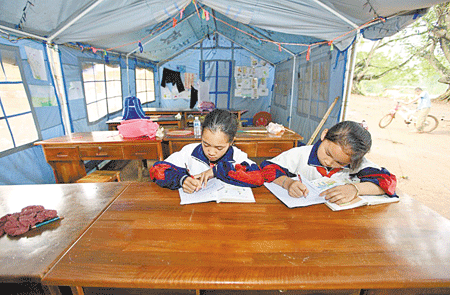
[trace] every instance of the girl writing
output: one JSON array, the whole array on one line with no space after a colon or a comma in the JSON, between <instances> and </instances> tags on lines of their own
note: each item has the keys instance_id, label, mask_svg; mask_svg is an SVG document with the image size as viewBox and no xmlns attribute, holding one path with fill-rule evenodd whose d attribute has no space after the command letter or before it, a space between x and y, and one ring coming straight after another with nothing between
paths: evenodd
<instances>
[{"instance_id":1,"label":"girl writing","mask_svg":"<svg viewBox=\"0 0 450 295\"><path fill-rule=\"evenodd\" d=\"M306 186L301 181L295 181L290 178L300 174L309 180L313 180L323 177L332 177L351 180L351 184L342 185L326 190L320 194L328 201L338 204L350 202L359 195L373 195L386 194L395 198L396 177L388 172L385 168L381 168L368 160L364 156L370 149L372 142L370 133L359 124L351 121L343 121L323 131L319 141L313 145L293 148L270 160L263 161L261 165L262 173L265 181L275 183L285 188L291 197L306 197L308 193Z\"/></svg>"},{"instance_id":2,"label":"girl writing","mask_svg":"<svg viewBox=\"0 0 450 295\"><path fill-rule=\"evenodd\" d=\"M198 190L207 183L208 179L215 177L227 183L239 186L252 187L261 186L264 182L258 165L252 161L248 159L247 154L239 149L232 145L236 135L238 125L235 116L227 110L215 109L206 116L202 126L201 144L195 143L186 145L178 152L173 153L164 161L156 162L150 170L150 177L159 185L166 188L175 189L182 187L184 192L191 193Z\"/></svg>"}]
</instances>

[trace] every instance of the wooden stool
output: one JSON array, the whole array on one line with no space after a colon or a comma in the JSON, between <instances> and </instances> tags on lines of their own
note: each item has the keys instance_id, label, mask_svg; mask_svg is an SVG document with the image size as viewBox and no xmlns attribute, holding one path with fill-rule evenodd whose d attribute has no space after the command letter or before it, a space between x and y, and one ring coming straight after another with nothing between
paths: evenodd
<instances>
[{"instance_id":1,"label":"wooden stool","mask_svg":"<svg viewBox=\"0 0 450 295\"><path fill-rule=\"evenodd\" d=\"M78 183L91 183L110 182L116 182L114 181L120 182L120 171L99 170L97 170L83 177L76 181Z\"/></svg>"}]
</instances>

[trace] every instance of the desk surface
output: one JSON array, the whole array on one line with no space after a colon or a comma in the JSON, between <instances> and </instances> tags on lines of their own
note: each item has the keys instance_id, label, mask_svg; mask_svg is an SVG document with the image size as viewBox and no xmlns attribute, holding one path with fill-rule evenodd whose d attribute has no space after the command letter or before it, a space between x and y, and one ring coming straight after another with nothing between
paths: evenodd
<instances>
[{"instance_id":1,"label":"desk surface","mask_svg":"<svg viewBox=\"0 0 450 295\"><path fill-rule=\"evenodd\" d=\"M119 131L95 131L93 132L81 132L73 133L63 136L49 139L41 141L35 143L35 145L49 145L76 144L91 144L95 145L101 143L106 143L110 144L119 143L119 144L124 143L143 142L161 142L161 139L157 137L154 139L131 139L123 138L119 133Z\"/></svg>"},{"instance_id":2,"label":"desk surface","mask_svg":"<svg viewBox=\"0 0 450 295\"><path fill-rule=\"evenodd\" d=\"M181 118L179 119L176 118L175 115L157 115L153 116L149 116L151 117L149 119L154 122L162 122L171 121L169 122L176 121L181 121ZM118 124L122 122L122 116L117 116L119 117L116 117L107 121L106 124Z\"/></svg>"},{"instance_id":3,"label":"desk surface","mask_svg":"<svg viewBox=\"0 0 450 295\"><path fill-rule=\"evenodd\" d=\"M323 204L303 208L289 209L282 204L264 187L253 189L256 200L255 204L207 203L180 206L178 192L160 188L153 183L131 184L97 220L44 278L46 284L96 287L186 289L254 289L259 290L324 289L416 288L450 287L450 221L407 196L403 196L399 203L362 207L357 209L334 212Z\"/></svg>"},{"instance_id":4,"label":"desk surface","mask_svg":"<svg viewBox=\"0 0 450 295\"><path fill-rule=\"evenodd\" d=\"M175 113L179 112L183 113L202 112L210 112L208 111L203 111L196 108L190 109L192 108L158 108L146 107L142 107L143 111L147 113ZM237 109L227 109L231 112L243 114L243 113L247 112L247 110Z\"/></svg>"},{"instance_id":5,"label":"desk surface","mask_svg":"<svg viewBox=\"0 0 450 295\"><path fill-rule=\"evenodd\" d=\"M64 217L63 220L34 229L22 235L15 237L4 236L0 238L0 282L19 282L30 281L39 282L45 273L70 246L121 191L126 187L126 183L97 183L99 184L31 185L0 186L0 216L10 213L20 212L22 208L31 205L42 205L47 209L56 209L59 216Z\"/></svg>"},{"instance_id":6,"label":"desk surface","mask_svg":"<svg viewBox=\"0 0 450 295\"><path fill-rule=\"evenodd\" d=\"M266 131L265 127L240 127L236 135L236 141L246 140L265 141L270 141L274 142L283 141L296 141L303 140L302 136L293 131L286 130L282 135L274 135L264 131ZM163 140L174 141L200 141L200 139L195 139L193 133L185 136L171 136L166 133ZM193 130L193 128L184 128L187 130ZM175 129L170 131L176 131Z\"/></svg>"}]
</instances>

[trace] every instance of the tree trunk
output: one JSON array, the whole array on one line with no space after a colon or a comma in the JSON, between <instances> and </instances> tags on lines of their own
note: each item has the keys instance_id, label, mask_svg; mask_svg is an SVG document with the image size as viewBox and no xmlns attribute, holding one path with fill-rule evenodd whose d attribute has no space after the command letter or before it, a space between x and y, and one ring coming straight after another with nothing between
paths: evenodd
<instances>
[{"instance_id":1,"label":"tree trunk","mask_svg":"<svg viewBox=\"0 0 450 295\"><path fill-rule=\"evenodd\" d=\"M448 102L450 102L450 84L449 86L445 92L440 95L440 96L435 99Z\"/></svg>"}]
</instances>

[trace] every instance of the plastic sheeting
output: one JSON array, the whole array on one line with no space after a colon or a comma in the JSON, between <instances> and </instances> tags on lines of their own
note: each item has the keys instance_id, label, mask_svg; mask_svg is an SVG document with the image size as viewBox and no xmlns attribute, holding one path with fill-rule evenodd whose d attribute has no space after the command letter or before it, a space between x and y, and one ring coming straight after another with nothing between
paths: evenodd
<instances>
[{"instance_id":1,"label":"plastic sheeting","mask_svg":"<svg viewBox=\"0 0 450 295\"><path fill-rule=\"evenodd\" d=\"M9 12L1 14L0 20L6 27L13 28L20 24L23 31L41 36L54 43L79 42L86 43L98 48L111 49L124 53L131 53L135 50L135 55L157 62L171 57L178 51L188 48L206 35L216 32L226 35L234 34L238 31L229 25L235 26L239 23L238 29L246 31L250 37L247 43L253 53L261 46L261 38L283 43L284 35L289 34L298 38L288 42L311 44L311 40L305 42L304 38L325 41L335 40L335 45L342 50L348 47L356 36L358 29L376 18L376 30L372 30L370 38L381 38L392 34L415 20L423 11L419 10L446 1L442 0L413 0L409 1L395 0L341 0L337 1L325 0L228 0L195 0L196 6L189 0L160 1L154 0L123 0L119 1L89 0L66 1L52 0L35 2L32 8L27 10L25 20L21 21L27 1L0 1L0 11ZM263 58L272 62L286 60L280 57L276 50L270 49ZM304 49L295 45L297 49L289 48L290 52L299 53ZM203 8L210 13L208 22L203 15ZM276 43L264 42L268 48L277 47ZM169 43L174 38L179 38L183 42ZM140 52L139 40L144 50ZM226 26L219 19L225 20Z\"/></svg>"}]
</instances>

